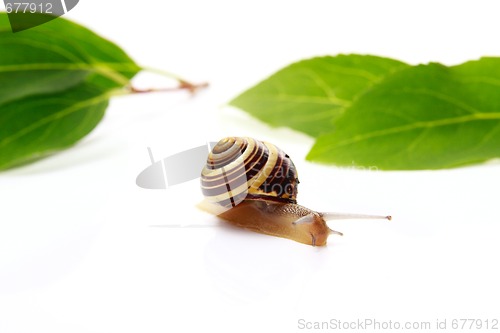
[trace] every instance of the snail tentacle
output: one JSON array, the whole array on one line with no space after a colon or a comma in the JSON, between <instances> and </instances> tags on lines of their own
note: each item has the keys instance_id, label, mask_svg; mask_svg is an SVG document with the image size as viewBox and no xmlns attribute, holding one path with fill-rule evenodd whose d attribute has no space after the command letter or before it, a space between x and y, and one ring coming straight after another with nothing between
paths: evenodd
<instances>
[{"instance_id":1,"label":"snail tentacle","mask_svg":"<svg viewBox=\"0 0 500 333\"><path fill-rule=\"evenodd\" d=\"M385 219L390 220L393 218L390 216L375 215L355 214L347 213L325 212L321 212L320 215L326 220L350 219Z\"/></svg>"},{"instance_id":2,"label":"snail tentacle","mask_svg":"<svg viewBox=\"0 0 500 333\"><path fill-rule=\"evenodd\" d=\"M309 214L307 215L299 218L295 221L291 223L295 225L304 224L312 223L315 221L315 217L313 214Z\"/></svg>"}]
</instances>

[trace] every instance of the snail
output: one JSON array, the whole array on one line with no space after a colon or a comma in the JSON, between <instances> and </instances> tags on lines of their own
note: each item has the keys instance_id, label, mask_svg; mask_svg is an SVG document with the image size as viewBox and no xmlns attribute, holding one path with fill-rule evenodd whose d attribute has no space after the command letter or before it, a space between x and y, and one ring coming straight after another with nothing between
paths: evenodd
<instances>
[{"instance_id":1,"label":"snail","mask_svg":"<svg viewBox=\"0 0 500 333\"><path fill-rule=\"evenodd\" d=\"M201 190L211 208L210 210L222 219L234 225L265 234L286 238L309 245L318 246L326 245L328 237L331 234L343 235L331 229L326 224L326 220L350 218L381 218L390 220L391 216L382 216L317 212L297 204L297 198L299 181L296 168L289 156L273 144L246 137L228 137L220 140L213 148L201 173Z\"/></svg>"}]
</instances>

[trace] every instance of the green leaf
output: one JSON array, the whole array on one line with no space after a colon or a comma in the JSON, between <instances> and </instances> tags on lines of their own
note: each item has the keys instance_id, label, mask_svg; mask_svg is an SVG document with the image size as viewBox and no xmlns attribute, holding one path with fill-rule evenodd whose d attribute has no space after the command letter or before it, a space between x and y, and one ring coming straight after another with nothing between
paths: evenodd
<instances>
[{"instance_id":1,"label":"green leaf","mask_svg":"<svg viewBox=\"0 0 500 333\"><path fill-rule=\"evenodd\" d=\"M408 68L393 74L371 88L358 98L340 118L336 120L331 133L320 136L307 157L309 160L340 165L372 166L382 169L434 169L445 168L480 162L500 156L500 58L483 58L456 66L448 67L438 64L422 65Z\"/></svg>"},{"instance_id":2,"label":"green leaf","mask_svg":"<svg viewBox=\"0 0 500 333\"><path fill-rule=\"evenodd\" d=\"M90 79L72 88L62 92L44 95L31 96L3 105L0 114L0 124L5 125L0 132L0 170L31 162L72 145L90 132L101 120L107 107L110 93L96 87Z\"/></svg>"},{"instance_id":3,"label":"green leaf","mask_svg":"<svg viewBox=\"0 0 500 333\"><path fill-rule=\"evenodd\" d=\"M126 85L129 81L140 69L119 47L81 26L62 18L58 18L39 26L16 33L11 32L8 18L6 13L0 13L0 109L3 103L35 94L51 93L64 90L81 83L90 73L96 73L106 79L108 88ZM46 14L34 14L22 16L24 20L37 20ZM31 22L25 21L28 26Z\"/></svg>"},{"instance_id":4,"label":"green leaf","mask_svg":"<svg viewBox=\"0 0 500 333\"><path fill-rule=\"evenodd\" d=\"M129 84L130 80L140 69L119 47L83 27L62 18L58 18L39 26L16 33L11 33L6 13L0 13L0 170L31 162L72 145L89 133L102 119L110 97L118 90ZM23 16L26 19L37 19L37 14Z\"/></svg>"},{"instance_id":5,"label":"green leaf","mask_svg":"<svg viewBox=\"0 0 500 333\"><path fill-rule=\"evenodd\" d=\"M310 59L295 63L281 70L234 99L229 103L246 111L255 117L273 126L286 126L303 132L312 136L316 136L332 130L331 120L341 115L346 108L361 94L375 85L392 73L408 67L408 65L392 59L366 55L339 55L334 57L329 56Z\"/></svg>"}]
</instances>

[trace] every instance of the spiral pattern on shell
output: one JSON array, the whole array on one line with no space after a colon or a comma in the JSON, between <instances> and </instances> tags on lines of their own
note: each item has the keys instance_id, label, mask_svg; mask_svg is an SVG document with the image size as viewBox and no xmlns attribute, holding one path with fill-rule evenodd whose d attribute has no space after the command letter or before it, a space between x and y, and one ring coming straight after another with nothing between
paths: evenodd
<instances>
[{"instance_id":1,"label":"spiral pattern on shell","mask_svg":"<svg viewBox=\"0 0 500 333\"><path fill-rule=\"evenodd\" d=\"M268 200L287 203L296 203L298 179L296 169L289 156L273 144L245 137L229 137L221 140L216 144L208 156L206 165L202 171L201 178L201 188L204 195L209 201L217 203L225 207L233 207L244 200Z\"/></svg>"}]
</instances>

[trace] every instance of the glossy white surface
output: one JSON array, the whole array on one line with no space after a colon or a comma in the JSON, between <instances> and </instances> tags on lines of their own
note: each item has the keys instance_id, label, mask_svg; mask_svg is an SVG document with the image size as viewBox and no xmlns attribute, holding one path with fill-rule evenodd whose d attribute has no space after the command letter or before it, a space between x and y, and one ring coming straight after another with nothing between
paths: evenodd
<instances>
[{"instance_id":1,"label":"glossy white surface","mask_svg":"<svg viewBox=\"0 0 500 333\"><path fill-rule=\"evenodd\" d=\"M304 158L314 140L291 130L269 128L239 111L223 106L235 95L292 61L323 54L366 53L393 57L411 63L438 61L451 65L484 55L500 55L498 39L500 5L495 1L462 2L458 1L251 1L145 1L140 3L84 0L68 16L118 43L140 64L169 70L195 81L210 81L211 87L192 98L183 93L134 96L114 99L99 127L76 147L34 164L0 174L0 332L207 332L301 332L299 320L314 321L373 319L382 322L431 322L447 319L448 330L454 318L500 319L500 273L498 263L500 228L499 207L500 165L496 163L444 171L385 172L329 167L307 163ZM331 228L344 232L345 237L331 237L327 248L315 248L290 241L231 228L194 207L202 199L197 180L160 191L139 189L134 177L150 163L146 147L150 146L158 159L229 135L252 136L274 142L293 157L301 179L299 202L313 209L357 213L392 214L393 221L341 221L330 223ZM135 82L142 86L163 86L165 79L143 74Z\"/></svg>"}]
</instances>

